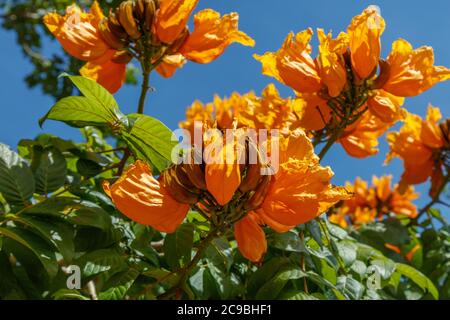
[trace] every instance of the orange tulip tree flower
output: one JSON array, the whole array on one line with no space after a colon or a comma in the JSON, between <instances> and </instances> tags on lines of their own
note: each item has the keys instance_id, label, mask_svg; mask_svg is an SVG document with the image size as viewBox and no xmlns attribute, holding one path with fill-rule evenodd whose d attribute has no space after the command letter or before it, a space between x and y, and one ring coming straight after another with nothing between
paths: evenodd
<instances>
[{"instance_id":1,"label":"orange tulip tree flower","mask_svg":"<svg viewBox=\"0 0 450 320\"><path fill-rule=\"evenodd\" d=\"M254 46L254 40L238 29L238 13L231 13L223 16L210 9L203 10L194 15L194 29L190 33L187 27L188 21L199 0L128 0L122 2L117 9L113 10L105 17L98 3L94 2L89 12L84 12L76 5L69 5L64 16L54 13L47 14L44 18L45 25L58 40L66 52L78 59L87 62L80 71L81 75L94 79L114 94L124 83L127 63L136 58L140 61L145 74L154 69L164 77L171 77L178 68L184 65L186 59L199 63L208 63L219 57L230 44L236 42L248 46Z\"/></svg>"},{"instance_id":2,"label":"orange tulip tree flower","mask_svg":"<svg viewBox=\"0 0 450 320\"><path fill-rule=\"evenodd\" d=\"M444 177L444 171L449 168L450 139L449 128L450 120L448 119L439 125L442 116L439 109L429 105L427 115L425 119L421 119L418 115L408 114L404 122L404 126L397 132L389 133L387 137L390 147L390 151L387 158L388 163L394 157L402 158L404 165L404 172L400 183L405 186L422 183L431 178L432 183L430 195L434 196L438 190L440 190L447 181Z\"/></svg>"},{"instance_id":3,"label":"orange tulip tree flower","mask_svg":"<svg viewBox=\"0 0 450 320\"><path fill-rule=\"evenodd\" d=\"M139 162L134 165L113 185L105 184L105 189L119 209L132 220L149 225L160 231L173 232L182 222L190 208L199 212L211 222L213 228L233 228L238 247L243 256L254 262L262 260L268 247L263 226L267 226L278 232L286 232L298 225L308 222L326 211L339 201L348 199L352 196L345 188L332 186L330 182L333 175L331 169L320 165L310 140L302 130L289 131L288 127L292 119L293 100L281 98L273 85L269 85L258 98L253 92L243 95L235 93L225 100L215 96L214 102L205 105L197 101L187 110L187 119L179 125L188 132L195 130L195 121L199 121L202 129L202 144L204 151L200 157L200 163L192 162L174 165L163 171L158 179L154 179L147 165ZM257 129L280 129L281 135L269 137L259 145L247 138L241 144L239 139L249 127ZM275 153L273 145L278 145L278 168L263 155L266 151L269 158ZM224 134L228 129L235 129L231 140ZM256 161L252 163L250 150L256 150ZM221 161L211 162L207 160L212 154ZM221 146L210 153L206 152L217 143ZM215 129L215 134L208 134L208 129Z\"/></svg>"},{"instance_id":4,"label":"orange tulip tree flower","mask_svg":"<svg viewBox=\"0 0 450 320\"><path fill-rule=\"evenodd\" d=\"M392 176L383 176L379 178L374 176L372 180L372 186L369 187L367 182L357 178L353 184L347 183L346 189L354 193L354 197L344 201L331 210L330 221L345 228L350 225L357 226L379 220L390 215L414 218L418 215L417 208L412 201L418 198L418 194L414 192L414 188L410 187L404 192L400 193L398 184L392 188Z\"/></svg>"},{"instance_id":5,"label":"orange tulip tree flower","mask_svg":"<svg viewBox=\"0 0 450 320\"><path fill-rule=\"evenodd\" d=\"M289 128L291 124L297 120L293 112L297 108L298 100L280 97L279 92L273 84L269 84L263 91L260 98L253 91L242 95L238 93L233 93L230 97L222 98L215 96L213 102L205 104L197 100L187 109L185 121L180 122L180 127L189 131L191 136L194 137L194 129L195 121L200 121L207 127L216 127L221 130L227 129L235 127L240 128L268 129L279 129L285 131Z\"/></svg>"},{"instance_id":6,"label":"orange tulip tree flower","mask_svg":"<svg viewBox=\"0 0 450 320\"><path fill-rule=\"evenodd\" d=\"M317 57L313 57L310 42L314 32L310 28L296 34L292 33L288 35L278 52L268 52L261 56L255 55L256 59L261 62L263 74L270 76L293 89L301 101L295 115L300 119L298 125L306 130L312 131L317 143L328 142L323 150L327 150L334 142L339 141L351 156L362 158L375 154L377 150L378 138L382 135L394 124L405 116L402 106L406 97L417 95L430 88L438 82L450 79L450 69L434 66L434 56L431 47L424 47L414 50L405 40L399 40L394 43L392 52L386 60L381 60L381 36L385 28L385 22L376 6L370 6L359 15L353 18L346 32L342 32L335 38L321 29L317 30L319 43Z\"/></svg>"}]
</instances>

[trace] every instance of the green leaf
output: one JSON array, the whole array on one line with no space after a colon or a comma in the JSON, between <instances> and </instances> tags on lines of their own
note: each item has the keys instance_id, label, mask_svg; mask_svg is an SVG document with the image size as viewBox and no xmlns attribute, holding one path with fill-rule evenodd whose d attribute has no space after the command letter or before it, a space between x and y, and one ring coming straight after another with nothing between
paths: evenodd
<instances>
[{"instance_id":1,"label":"green leaf","mask_svg":"<svg viewBox=\"0 0 450 320\"><path fill-rule=\"evenodd\" d=\"M393 273L394 273L396 268L396 264L392 261L388 259L376 259L371 261L371 265L375 266L377 269L379 274L382 278L386 280L390 278Z\"/></svg>"},{"instance_id":2,"label":"green leaf","mask_svg":"<svg viewBox=\"0 0 450 320\"><path fill-rule=\"evenodd\" d=\"M41 127L45 121L49 119L64 122L69 125L77 128L81 128L87 126L103 126L112 125L119 119L112 118L103 112L101 105L98 104L84 97L71 96L62 99L57 102L44 117L39 120L39 123Z\"/></svg>"},{"instance_id":3,"label":"green leaf","mask_svg":"<svg viewBox=\"0 0 450 320\"><path fill-rule=\"evenodd\" d=\"M312 220L306 224L306 226L311 235L316 242L321 246L323 246L322 239L322 234L319 223L315 220Z\"/></svg>"},{"instance_id":4,"label":"green leaf","mask_svg":"<svg viewBox=\"0 0 450 320\"><path fill-rule=\"evenodd\" d=\"M213 240L206 250L205 255L208 262L215 265L225 272L229 271L233 262L232 251L233 251L229 243L226 238L218 238Z\"/></svg>"},{"instance_id":5,"label":"green leaf","mask_svg":"<svg viewBox=\"0 0 450 320\"><path fill-rule=\"evenodd\" d=\"M101 292L99 295L99 300L120 300L124 298L126 294L133 284L139 275L139 271L133 268L127 270L119 273L115 275L106 283L105 287L106 291Z\"/></svg>"},{"instance_id":6,"label":"green leaf","mask_svg":"<svg viewBox=\"0 0 450 320\"><path fill-rule=\"evenodd\" d=\"M93 177L101 173L103 169L103 167L96 162L93 161L88 159L81 159L81 158L77 160L76 166L78 173L84 177Z\"/></svg>"},{"instance_id":7,"label":"green leaf","mask_svg":"<svg viewBox=\"0 0 450 320\"><path fill-rule=\"evenodd\" d=\"M23 159L21 159L17 153L13 151L7 146L3 144L0 144L0 192L6 201L11 205L23 206L27 204L34 192L34 180L33 175L30 169Z\"/></svg>"},{"instance_id":8,"label":"green leaf","mask_svg":"<svg viewBox=\"0 0 450 320\"><path fill-rule=\"evenodd\" d=\"M127 265L123 258L116 250L112 249L102 249L87 253L74 262L79 265L82 270L83 277L90 277L108 271L110 272L115 271L120 271L126 269Z\"/></svg>"},{"instance_id":9,"label":"green leaf","mask_svg":"<svg viewBox=\"0 0 450 320\"><path fill-rule=\"evenodd\" d=\"M438 291L430 279L423 274L419 271L408 265L400 263L396 263L396 271L402 275L410 279L423 290L430 293L435 300L439 299L439 295Z\"/></svg>"},{"instance_id":10,"label":"green leaf","mask_svg":"<svg viewBox=\"0 0 450 320\"><path fill-rule=\"evenodd\" d=\"M82 295L76 290L65 289L61 289L56 292L52 294L52 298L56 300L90 300L89 298L85 297Z\"/></svg>"},{"instance_id":11,"label":"green leaf","mask_svg":"<svg viewBox=\"0 0 450 320\"><path fill-rule=\"evenodd\" d=\"M339 255L342 259L346 266L349 267L353 264L357 257L357 248L355 244L351 242L347 241L339 241L341 242L336 242L336 244L338 251Z\"/></svg>"},{"instance_id":12,"label":"green leaf","mask_svg":"<svg viewBox=\"0 0 450 320\"><path fill-rule=\"evenodd\" d=\"M306 252L305 246L300 239L298 234L292 231L284 233L273 233L269 239L272 246L276 248L284 251L299 252Z\"/></svg>"},{"instance_id":13,"label":"green leaf","mask_svg":"<svg viewBox=\"0 0 450 320\"><path fill-rule=\"evenodd\" d=\"M193 244L194 234L194 226L191 224L183 224L173 233L166 236L164 243L164 256L167 263L172 270L185 266L189 261L190 263Z\"/></svg>"},{"instance_id":14,"label":"green leaf","mask_svg":"<svg viewBox=\"0 0 450 320\"><path fill-rule=\"evenodd\" d=\"M158 120L145 115L131 115L129 116L132 120L133 124L129 132L122 131L122 137L126 142L132 151L138 158L149 162L159 171L161 171L167 167L171 162L171 156L173 147L177 145L179 141L172 141L173 132Z\"/></svg>"},{"instance_id":15,"label":"green leaf","mask_svg":"<svg viewBox=\"0 0 450 320\"><path fill-rule=\"evenodd\" d=\"M87 99L97 102L102 107L104 112L113 118L117 117L117 113L119 107L115 99L112 94L99 84L95 81L81 76L67 76Z\"/></svg>"},{"instance_id":16,"label":"green leaf","mask_svg":"<svg viewBox=\"0 0 450 320\"><path fill-rule=\"evenodd\" d=\"M299 266L289 264L282 267L276 274L276 275L266 282L258 291L255 298L259 300L268 300L277 298L277 297L283 289L289 280L299 279L307 275L301 270Z\"/></svg>"},{"instance_id":17,"label":"green leaf","mask_svg":"<svg viewBox=\"0 0 450 320\"><path fill-rule=\"evenodd\" d=\"M200 266L195 271L189 279L189 283L192 289L198 298L206 300L210 298L214 289L214 280L211 275L207 268Z\"/></svg>"},{"instance_id":18,"label":"green leaf","mask_svg":"<svg viewBox=\"0 0 450 320\"><path fill-rule=\"evenodd\" d=\"M69 223L85 226L95 227L104 230L110 228L111 224L111 219L108 213L107 213L97 205L87 201L82 201L75 198L61 197L57 197L42 202L24 210L22 214L26 214L38 216L43 216L58 217L62 219L66 219Z\"/></svg>"},{"instance_id":19,"label":"green leaf","mask_svg":"<svg viewBox=\"0 0 450 320\"><path fill-rule=\"evenodd\" d=\"M70 263L74 254L74 243L73 241L74 235L73 231L68 224L53 220L40 218L40 219L25 215L21 215L14 218L14 221L20 223L29 228L44 239L62 254L66 263Z\"/></svg>"},{"instance_id":20,"label":"green leaf","mask_svg":"<svg viewBox=\"0 0 450 320\"><path fill-rule=\"evenodd\" d=\"M40 127L48 119L62 121L74 127L97 126L104 126L108 125L112 127L118 124L122 124L126 119L120 112L117 103L114 98L109 92L96 82L87 78L76 76L69 76L70 79L77 87L84 96L83 97L73 96L64 98L58 101L43 118L39 120Z\"/></svg>"},{"instance_id":21,"label":"green leaf","mask_svg":"<svg viewBox=\"0 0 450 320\"><path fill-rule=\"evenodd\" d=\"M33 159L32 168L33 168L36 187L36 193L43 195L53 192L57 190L64 185L67 172L67 163L62 153L57 149L52 147L41 151L35 149L37 153Z\"/></svg>"},{"instance_id":22,"label":"green leaf","mask_svg":"<svg viewBox=\"0 0 450 320\"><path fill-rule=\"evenodd\" d=\"M288 291L282 294L280 297L281 300L321 300L316 297L312 295L303 292L299 292L296 290L291 290L293 291Z\"/></svg>"},{"instance_id":23,"label":"green leaf","mask_svg":"<svg viewBox=\"0 0 450 320\"><path fill-rule=\"evenodd\" d=\"M346 276L340 276L338 278L336 287L348 297L349 299L358 300L362 298L364 291L364 286L353 278Z\"/></svg>"},{"instance_id":24,"label":"green leaf","mask_svg":"<svg viewBox=\"0 0 450 320\"><path fill-rule=\"evenodd\" d=\"M247 288L248 292L251 296L255 296L260 288L268 281L276 275L281 268L291 264L289 259L285 257L276 257L271 259L263 264L257 271L252 274L248 280Z\"/></svg>"},{"instance_id":25,"label":"green leaf","mask_svg":"<svg viewBox=\"0 0 450 320\"><path fill-rule=\"evenodd\" d=\"M4 236L16 242L31 251L39 260L43 266L50 277L54 277L57 273L59 268L54 254L48 246L46 242L34 234L22 229L15 227L0 227L0 235Z\"/></svg>"}]
</instances>

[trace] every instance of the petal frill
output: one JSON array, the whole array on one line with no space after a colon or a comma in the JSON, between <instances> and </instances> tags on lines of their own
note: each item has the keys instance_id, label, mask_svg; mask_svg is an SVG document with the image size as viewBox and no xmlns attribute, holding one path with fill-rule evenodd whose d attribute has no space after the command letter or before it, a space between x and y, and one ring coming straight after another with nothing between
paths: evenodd
<instances>
[{"instance_id":1,"label":"petal frill","mask_svg":"<svg viewBox=\"0 0 450 320\"><path fill-rule=\"evenodd\" d=\"M194 30L180 49L180 53L190 60L199 63L208 63L218 58L225 50L229 45L236 42L246 46L254 46L254 40L238 29L238 23L239 17L237 13L226 14L222 18L219 13L211 9L206 9L197 13L194 17Z\"/></svg>"}]
</instances>

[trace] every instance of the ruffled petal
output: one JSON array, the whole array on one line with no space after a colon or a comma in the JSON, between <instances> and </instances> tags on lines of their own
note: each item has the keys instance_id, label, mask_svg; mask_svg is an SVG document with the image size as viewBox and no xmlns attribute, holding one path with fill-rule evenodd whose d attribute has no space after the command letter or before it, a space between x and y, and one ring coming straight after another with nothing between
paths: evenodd
<instances>
[{"instance_id":1,"label":"ruffled petal","mask_svg":"<svg viewBox=\"0 0 450 320\"><path fill-rule=\"evenodd\" d=\"M263 74L276 78L277 80L299 92L306 92L311 93L319 91L322 85L315 61L312 58L310 54L311 50L309 43L313 33L310 28L295 35L291 33L288 35L281 49L275 53L268 52L262 56L254 55L255 59L262 62Z\"/></svg>"},{"instance_id":2,"label":"ruffled petal","mask_svg":"<svg viewBox=\"0 0 450 320\"><path fill-rule=\"evenodd\" d=\"M385 21L378 12L378 8L374 6L371 6L365 9L361 15L354 17L348 29L352 66L360 78L364 79L369 77L378 65L381 49L381 43L380 38L385 28Z\"/></svg>"},{"instance_id":3,"label":"ruffled petal","mask_svg":"<svg viewBox=\"0 0 450 320\"><path fill-rule=\"evenodd\" d=\"M94 2L89 13L82 11L78 6L74 5L67 7L65 16L61 16L56 13L49 13L44 18L44 23L52 34L57 38L64 50L72 56L80 60L86 61L90 61L98 59L107 53L110 48L102 39L99 33L98 28L99 23L103 18L103 14L97 2Z\"/></svg>"},{"instance_id":4,"label":"ruffled petal","mask_svg":"<svg viewBox=\"0 0 450 320\"><path fill-rule=\"evenodd\" d=\"M190 60L199 63L208 63L219 57L229 45L235 42L247 46L255 46L255 41L243 32L238 30L238 21L239 17L237 13L231 13L221 17L219 13L211 9L206 9L197 13L194 17L194 30L180 49L180 53Z\"/></svg>"},{"instance_id":5,"label":"ruffled petal","mask_svg":"<svg viewBox=\"0 0 450 320\"><path fill-rule=\"evenodd\" d=\"M386 83L384 84L383 89L395 95L404 97L415 96L427 90L439 82L449 80L450 78L450 69L440 66L434 66L434 55L432 47L424 46L414 50L410 43L403 39L399 39L393 43L391 52L387 60L389 64L389 77Z\"/></svg>"},{"instance_id":6,"label":"ruffled petal","mask_svg":"<svg viewBox=\"0 0 450 320\"><path fill-rule=\"evenodd\" d=\"M176 40L184 29L185 29L190 16L197 5L199 0L160 0L160 7L157 14L157 18L155 24L156 35L160 41L169 44Z\"/></svg>"}]
</instances>

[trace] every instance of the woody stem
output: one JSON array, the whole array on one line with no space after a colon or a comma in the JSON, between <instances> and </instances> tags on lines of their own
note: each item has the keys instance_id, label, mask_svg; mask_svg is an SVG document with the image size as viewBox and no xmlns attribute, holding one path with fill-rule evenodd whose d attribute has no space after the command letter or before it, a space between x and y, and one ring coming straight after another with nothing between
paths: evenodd
<instances>
[{"instance_id":1,"label":"woody stem","mask_svg":"<svg viewBox=\"0 0 450 320\"><path fill-rule=\"evenodd\" d=\"M139 114L143 114L144 113L146 97L149 89L149 85L150 71L148 67L145 63L141 63L143 71L143 80L141 88L141 93L139 101L137 113Z\"/></svg>"},{"instance_id":2,"label":"woody stem","mask_svg":"<svg viewBox=\"0 0 450 320\"><path fill-rule=\"evenodd\" d=\"M346 126L345 125L338 128L337 128L333 134L328 140L326 144L323 148L319 154L319 157L322 161L326 154L337 140L339 139L342 133Z\"/></svg>"}]
</instances>

